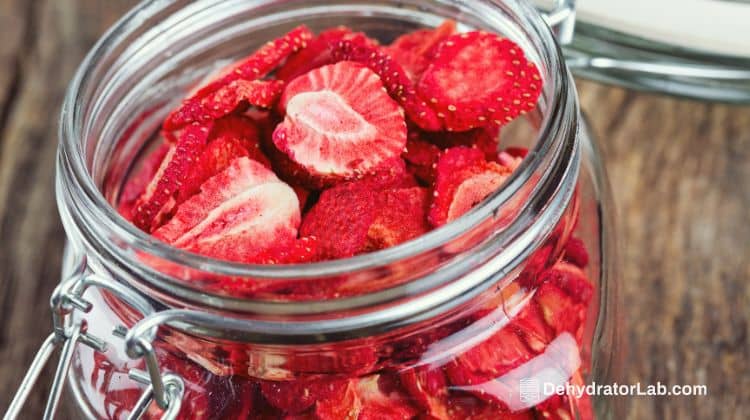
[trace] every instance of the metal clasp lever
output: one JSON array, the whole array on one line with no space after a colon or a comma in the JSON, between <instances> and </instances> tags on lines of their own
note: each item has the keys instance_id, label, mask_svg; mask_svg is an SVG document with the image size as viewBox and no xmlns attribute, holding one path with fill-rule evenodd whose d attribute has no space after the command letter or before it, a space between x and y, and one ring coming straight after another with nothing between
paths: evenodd
<instances>
[{"instance_id":1,"label":"metal clasp lever","mask_svg":"<svg viewBox=\"0 0 750 420\"><path fill-rule=\"evenodd\" d=\"M574 33L576 16L575 9L575 0L554 0L553 7L549 10L540 10L543 18L553 31L560 45L566 45L572 41ZM538 4L539 0L534 3Z\"/></svg>"},{"instance_id":2,"label":"metal clasp lever","mask_svg":"<svg viewBox=\"0 0 750 420\"><path fill-rule=\"evenodd\" d=\"M70 367L76 343L81 343L101 352L106 351L106 343L96 337L87 334L85 321L72 322L70 314L73 310L90 311L92 305L74 292L82 282L83 273L79 273L58 286L52 296L51 305L53 312L53 318L54 330L43 343L35 356L33 361L7 411L3 418L7 420L13 420L17 418L30 393L38 379L40 374L54 352L58 347L62 348L45 409L43 419L48 420L53 419L57 410L62 393L64 381Z\"/></svg>"}]
</instances>

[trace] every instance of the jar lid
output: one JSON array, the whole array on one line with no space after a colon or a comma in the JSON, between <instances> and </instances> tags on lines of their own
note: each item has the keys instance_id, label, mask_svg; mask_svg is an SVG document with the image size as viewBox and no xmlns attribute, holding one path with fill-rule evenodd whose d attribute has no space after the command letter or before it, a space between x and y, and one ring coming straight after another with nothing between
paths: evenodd
<instances>
[{"instance_id":1,"label":"jar lid","mask_svg":"<svg viewBox=\"0 0 750 420\"><path fill-rule=\"evenodd\" d=\"M708 100L742 103L750 103L750 24L750 2L705 0L633 0L626 2L615 2L607 0L535 0L536 5L546 13L546 18L557 34L569 66L575 75L638 89Z\"/></svg>"}]
</instances>

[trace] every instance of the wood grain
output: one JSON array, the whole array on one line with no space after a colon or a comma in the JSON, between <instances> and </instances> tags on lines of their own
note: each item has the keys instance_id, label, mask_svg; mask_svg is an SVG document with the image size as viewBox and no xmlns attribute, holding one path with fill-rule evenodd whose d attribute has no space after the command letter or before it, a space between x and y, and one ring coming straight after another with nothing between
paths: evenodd
<instances>
[{"instance_id":1,"label":"wood grain","mask_svg":"<svg viewBox=\"0 0 750 420\"><path fill-rule=\"evenodd\" d=\"M747 338L750 303L750 108L682 100L579 81L582 105L598 135L613 188L623 246L620 286L625 322L621 332L629 345L625 383L707 384L708 397L639 397L625 400L629 419L746 418L750 413L750 346ZM93 42L133 2L86 0L0 0L0 213L0 411L4 411L36 348L50 329L48 298L58 278L64 235L56 212L53 186L58 108L73 71ZM23 418L41 417L46 383L31 398Z\"/></svg>"}]
</instances>

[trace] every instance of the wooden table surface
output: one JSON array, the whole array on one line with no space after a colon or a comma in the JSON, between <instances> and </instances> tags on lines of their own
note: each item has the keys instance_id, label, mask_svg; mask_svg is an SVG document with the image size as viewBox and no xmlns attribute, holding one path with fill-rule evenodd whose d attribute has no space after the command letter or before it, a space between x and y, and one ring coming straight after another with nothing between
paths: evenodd
<instances>
[{"instance_id":1,"label":"wooden table surface","mask_svg":"<svg viewBox=\"0 0 750 420\"><path fill-rule=\"evenodd\" d=\"M682 100L579 81L582 104L600 141L613 188L623 245L620 290L625 323L621 332L628 346L625 383L706 384L710 395L704 397L636 397L625 401L630 419L743 418L750 416L750 346L748 334L750 309L750 108ZM38 345L50 330L48 299L58 279L64 235L56 210L53 183L59 106L72 73L95 39L133 3L120 0L0 0L0 411L4 412ZM48 385L33 394L23 418L40 418Z\"/></svg>"}]
</instances>

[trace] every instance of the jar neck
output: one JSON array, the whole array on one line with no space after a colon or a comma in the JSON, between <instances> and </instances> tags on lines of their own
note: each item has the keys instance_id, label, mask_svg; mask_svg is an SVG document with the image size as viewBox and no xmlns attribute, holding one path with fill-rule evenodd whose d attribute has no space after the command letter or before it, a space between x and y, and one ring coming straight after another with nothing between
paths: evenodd
<instances>
[{"instance_id":1,"label":"jar neck","mask_svg":"<svg viewBox=\"0 0 750 420\"><path fill-rule=\"evenodd\" d=\"M91 267L141 291L167 307L182 307L265 319L269 323L279 322L281 335L298 334L322 337L364 335L427 319L468 301L509 274L548 236L567 208L574 191L580 163L578 139L578 104L570 77L551 33L535 10L522 1L478 1L460 5L442 1L408 1L342 2L333 7L321 1L275 2L194 2L179 1L147 2L137 7L104 36L84 61L71 84L62 110L57 176L57 195L62 220L73 246L89 256ZM114 212L106 185L121 182L125 168L154 130L170 105L162 98L177 97L216 60L243 52L218 49L216 44L232 38L260 39L247 34L278 31L303 22L316 29L315 19L330 27L332 16L347 19L353 27L376 18L391 24L434 25L449 17L465 25L503 33L519 44L539 67L545 84L539 109L525 118L535 126L535 140L528 156L500 190L458 220L409 242L395 247L347 259L301 265L271 266L242 265L214 260L172 248L140 231ZM240 299L213 293L195 283L188 283L174 276L175 270L159 270L144 262L143 256L161 261L184 272L252 279L257 282L310 281L345 278L360 285L369 285L365 293L332 299L288 302L271 299ZM274 325L255 323L267 336ZM222 56L208 56L217 50Z\"/></svg>"}]
</instances>

